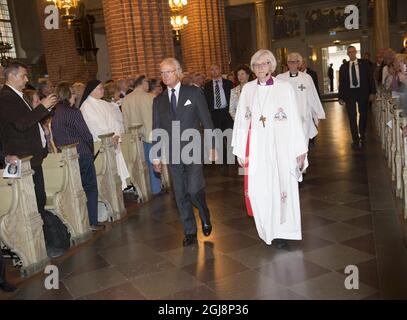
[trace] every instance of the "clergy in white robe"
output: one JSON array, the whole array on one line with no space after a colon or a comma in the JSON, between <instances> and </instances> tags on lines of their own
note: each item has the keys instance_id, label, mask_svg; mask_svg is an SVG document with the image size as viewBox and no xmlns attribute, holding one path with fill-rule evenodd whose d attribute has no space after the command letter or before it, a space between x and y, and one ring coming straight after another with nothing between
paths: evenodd
<instances>
[{"instance_id":1,"label":"clergy in white robe","mask_svg":"<svg viewBox=\"0 0 407 320\"><path fill-rule=\"evenodd\" d=\"M259 79L247 83L243 88L238 106L234 125L232 143L233 152L238 158L239 164L245 167L245 177L248 187L245 194L248 199L246 203L248 211L252 211L259 236L266 244L271 244L275 239L278 247L280 242L286 244L284 239L297 240L302 240L298 183L302 178L302 172L308 164L306 157L308 149L301 122L294 91L289 83L270 76L276 67L276 61L272 53L268 50L260 50L252 56L251 66Z\"/></svg>"},{"instance_id":2,"label":"clergy in white robe","mask_svg":"<svg viewBox=\"0 0 407 320\"><path fill-rule=\"evenodd\" d=\"M313 81L311 76L298 70L299 67L302 63L302 58L300 54L296 53L289 53L287 60L289 71L278 75L277 78L288 82L293 86L301 119L306 139L313 139L318 133L317 127L320 119L325 119L325 113Z\"/></svg>"},{"instance_id":3,"label":"clergy in white robe","mask_svg":"<svg viewBox=\"0 0 407 320\"><path fill-rule=\"evenodd\" d=\"M123 155L120 149L120 145L119 141L121 132L120 128L117 123L116 119L113 115L111 107L108 102L102 100L104 90L102 85L98 80L93 80L88 82L80 105L80 109L84 119L93 137L94 141L100 141L99 135L102 135L110 133L114 133L113 139L116 145L116 159L118 174L121 180L123 191L127 186L126 178L127 180L130 176Z\"/></svg>"}]
</instances>

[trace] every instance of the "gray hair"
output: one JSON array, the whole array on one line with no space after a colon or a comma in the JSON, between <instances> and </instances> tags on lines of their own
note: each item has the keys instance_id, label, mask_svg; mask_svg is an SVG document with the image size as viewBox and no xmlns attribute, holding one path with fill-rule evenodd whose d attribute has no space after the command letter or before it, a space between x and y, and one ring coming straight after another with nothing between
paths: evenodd
<instances>
[{"instance_id":1,"label":"gray hair","mask_svg":"<svg viewBox=\"0 0 407 320\"><path fill-rule=\"evenodd\" d=\"M252 70L254 71L254 64L256 64L259 60L261 57L265 56L270 63L270 71L272 74L275 70L277 65L277 62L273 54L270 50L262 49L260 49L252 56L250 64Z\"/></svg>"},{"instance_id":2,"label":"gray hair","mask_svg":"<svg viewBox=\"0 0 407 320\"><path fill-rule=\"evenodd\" d=\"M170 57L169 58L165 58L160 64L161 67L164 64L169 64L173 65L176 69L176 72L178 76L182 76L182 68L180 63L177 59Z\"/></svg>"},{"instance_id":3,"label":"gray hair","mask_svg":"<svg viewBox=\"0 0 407 320\"><path fill-rule=\"evenodd\" d=\"M298 61L299 65L301 65L303 61L302 55L297 52L291 52L293 53L289 53L287 57L287 62L291 57L294 60Z\"/></svg>"}]
</instances>

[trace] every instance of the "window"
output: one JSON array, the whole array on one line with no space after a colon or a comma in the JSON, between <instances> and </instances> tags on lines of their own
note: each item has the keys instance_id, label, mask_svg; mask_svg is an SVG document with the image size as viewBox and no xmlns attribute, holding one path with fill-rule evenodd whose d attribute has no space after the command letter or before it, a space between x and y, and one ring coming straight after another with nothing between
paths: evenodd
<instances>
[{"instance_id":1,"label":"window","mask_svg":"<svg viewBox=\"0 0 407 320\"><path fill-rule=\"evenodd\" d=\"M12 48L6 55L13 58L16 58L16 53L14 40L12 27L10 15L7 0L0 0L0 28L1 38L3 42L11 44Z\"/></svg>"}]
</instances>

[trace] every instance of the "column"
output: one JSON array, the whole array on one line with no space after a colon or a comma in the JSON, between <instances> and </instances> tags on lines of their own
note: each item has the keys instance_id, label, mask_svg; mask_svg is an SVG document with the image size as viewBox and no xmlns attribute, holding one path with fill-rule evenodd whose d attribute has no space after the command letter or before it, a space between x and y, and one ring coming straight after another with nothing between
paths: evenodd
<instances>
[{"instance_id":1,"label":"column","mask_svg":"<svg viewBox=\"0 0 407 320\"><path fill-rule=\"evenodd\" d=\"M209 75L209 71L211 64L219 64L223 73L229 72L229 54L224 7L224 0L211 0L199 1L189 1L182 13L188 16L189 24L181 32L181 42L184 70L190 72L203 72Z\"/></svg>"},{"instance_id":2,"label":"column","mask_svg":"<svg viewBox=\"0 0 407 320\"><path fill-rule=\"evenodd\" d=\"M108 47L112 76L113 79L132 77L136 75L144 74L149 77L159 77L159 64L164 58L174 56L174 51L171 27L170 22L170 12L168 1L164 0L151 1L149 0L103 0L103 8Z\"/></svg>"},{"instance_id":3,"label":"column","mask_svg":"<svg viewBox=\"0 0 407 320\"><path fill-rule=\"evenodd\" d=\"M375 46L376 52L382 48L388 48L390 44L389 35L389 29L388 6L388 0L375 0L374 5L374 24Z\"/></svg>"},{"instance_id":4,"label":"column","mask_svg":"<svg viewBox=\"0 0 407 320\"><path fill-rule=\"evenodd\" d=\"M85 82L96 77L97 69L97 61L84 61L84 58L77 53L74 32L74 28L68 29L65 22L60 17L59 24L59 29L46 29L44 25L45 17L44 8L50 4L43 0L37 0L37 7L40 24L42 41L43 48L46 60L47 70L50 80L56 84L61 81L67 81L72 83L76 81Z\"/></svg>"},{"instance_id":5,"label":"column","mask_svg":"<svg viewBox=\"0 0 407 320\"><path fill-rule=\"evenodd\" d=\"M269 37L269 28L267 10L267 4L265 0L261 0L263 1L256 1L255 4L256 29L256 33L257 49L269 49L270 44Z\"/></svg>"}]
</instances>

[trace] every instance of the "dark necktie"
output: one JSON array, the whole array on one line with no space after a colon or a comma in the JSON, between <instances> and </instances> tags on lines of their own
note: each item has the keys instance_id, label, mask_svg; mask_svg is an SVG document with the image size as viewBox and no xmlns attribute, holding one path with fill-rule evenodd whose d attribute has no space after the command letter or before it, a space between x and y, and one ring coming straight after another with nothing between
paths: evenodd
<instances>
[{"instance_id":1,"label":"dark necktie","mask_svg":"<svg viewBox=\"0 0 407 320\"><path fill-rule=\"evenodd\" d=\"M352 65L351 69L352 77L352 83L354 87L358 86L358 83L356 71L355 62L353 62Z\"/></svg>"},{"instance_id":2,"label":"dark necktie","mask_svg":"<svg viewBox=\"0 0 407 320\"><path fill-rule=\"evenodd\" d=\"M175 92L175 89L174 88L170 90L172 91L171 98L171 107L172 113L175 118L176 114L176 110L177 104Z\"/></svg>"},{"instance_id":3,"label":"dark necktie","mask_svg":"<svg viewBox=\"0 0 407 320\"><path fill-rule=\"evenodd\" d=\"M215 108L218 109L220 109L222 106L221 101L220 90L218 82L220 80L216 80L215 83L215 98L216 104Z\"/></svg>"}]
</instances>

